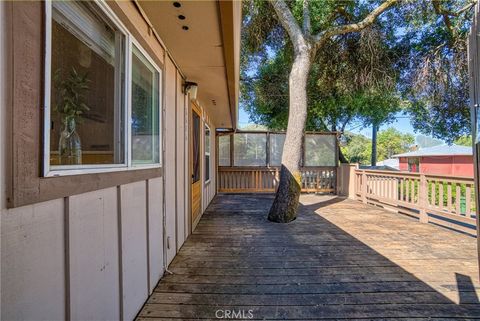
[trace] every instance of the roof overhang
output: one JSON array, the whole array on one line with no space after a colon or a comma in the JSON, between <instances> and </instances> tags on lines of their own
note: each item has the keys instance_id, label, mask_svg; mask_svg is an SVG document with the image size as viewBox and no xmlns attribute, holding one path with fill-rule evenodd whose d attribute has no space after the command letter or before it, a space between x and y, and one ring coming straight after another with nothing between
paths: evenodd
<instances>
[{"instance_id":1,"label":"roof overhang","mask_svg":"<svg viewBox=\"0 0 480 321\"><path fill-rule=\"evenodd\" d=\"M152 1L142 0L137 2L147 16L155 30L160 36L168 51L187 80L198 84L198 93L197 98L201 105L205 108L216 127L225 128L235 128L237 120L239 89L239 69L241 14L241 2L233 0L223 1L212 0L208 1L179 1L180 7L173 6L174 1ZM183 20L179 19L180 15L185 16ZM184 26L188 26L188 30L184 30Z\"/></svg>"}]
</instances>

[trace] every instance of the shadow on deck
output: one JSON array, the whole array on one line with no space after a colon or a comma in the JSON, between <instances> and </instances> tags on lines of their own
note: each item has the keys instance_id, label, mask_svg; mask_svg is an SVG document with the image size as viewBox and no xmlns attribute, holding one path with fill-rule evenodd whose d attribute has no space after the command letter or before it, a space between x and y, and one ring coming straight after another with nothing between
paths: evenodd
<instances>
[{"instance_id":1,"label":"shadow on deck","mask_svg":"<svg viewBox=\"0 0 480 321\"><path fill-rule=\"evenodd\" d=\"M144 320L152 318L169 320L178 319L191 320L195 319L310 320L346 318L359 319L405 318L410 319L480 318L480 305L477 298L480 291L476 253L476 239L429 224L423 224L411 218L350 200L325 196L303 195L297 220L288 224L277 224L266 221L267 212L273 199L271 195L218 195L209 207L197 227L170 266L173 275L166 275L160 282L137 318Z\"/></svg>"}]
</instances>

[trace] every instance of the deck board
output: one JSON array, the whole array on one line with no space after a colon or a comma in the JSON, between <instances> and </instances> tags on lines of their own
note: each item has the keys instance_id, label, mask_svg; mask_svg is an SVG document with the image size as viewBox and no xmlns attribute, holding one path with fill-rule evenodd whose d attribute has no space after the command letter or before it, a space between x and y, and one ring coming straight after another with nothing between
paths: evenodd
<instances>
[{"instance_id":1,"label":"deck board","mask_svg":"<svg viewBox=\"0 0 480 321\"><path fill-rule=\"evenodd\" d=\"M421 320L468 319L480 319L480 288L475 238L430 224L423 224L412 218L350 200L328 196L302 195L298 218L289 224L270 223L265 218L272 200L272 195L220 195L216 196L197 226L169 267L173 275L164 275L138 316L138 320L216 320L216 310L252 311L253 320L407 319Z\"/></svg>"}]
</instances>

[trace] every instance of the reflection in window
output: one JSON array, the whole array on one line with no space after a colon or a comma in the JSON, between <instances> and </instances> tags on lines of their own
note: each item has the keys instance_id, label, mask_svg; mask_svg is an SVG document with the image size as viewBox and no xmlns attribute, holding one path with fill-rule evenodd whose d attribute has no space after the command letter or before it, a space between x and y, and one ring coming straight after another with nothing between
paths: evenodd
<instances>
[{"instance_id":1,"label":"reflection in window","mask_svg":"<svg viewBox=\"0 0 480 321\"><path fill-rule=\"evenodd\" d=\"M134 45L132 57L132 118L131 122L132 134L132 164L152 164L159 163L160 159L159 136L159 74L155 68Z\"/></svg>"},{"instance_id":2,"label":"reflection in window","mask_svg":"<svg viewBox=\"0 0 480 321\"><path fill-rule=\"evenodd\" d=\"M318 135L307 134L305 137L305 157L304 162L305 166L336 166L336 136L332 135Z\"/></svg>"},{"instance_id":3,"label":"reflection in window","mask_svg":"<svg viewBox=\"0 0 480 321\"><path fill-rule=\"evenodd\" d=\"M283 149L283 147L285 140L285 134L270 134L270 155L269 153L270 160L269 165L272 166L279 166L281 165L281 161Z\"/></svg>"},{"instance_id":4,"label":"reflection in window","mask_svg":"<svg viewBox=\"0 0 480 321\"><path fill-rule=\"evenodd\" d=\"M219 166L231 166L230 161L230 135L225 135L221 136L218 136L218 141L219 143L218 148L218 158Z\"/></svg>"},{"instance_id":5,"label":"reflection in window","mask_svg":"<svg viewBox=\"0 0 480 321\"><path fill-rule=\"evenodd\" d=\"M210 179L210 161L211 143L211 135L210 130L208 126L205 126L205 182L208 182Z\"/></svg>"},{"instance_id":6,"label":"reflection in window","mask_svg":"<svg viewBox=\"0 0 480 321\"><path fill-rule=\"evenodd\" d=\"M124 153L124 111L123 91L124 77L123 69L125 36L117 30L114 25L92 2L67 2L53 1L52 5L51 56L51 70L52 80L51 84L50 165L106 164L120 164L125 162Z\"/></svg>"},{"instance_id":7,"label":"reflection in window","mask_svg":"<svg viewBox=\"0 0 480 321\"><path fill-rule=\"evenodd\" d=\"M266 166L266 134L238 134L234 135L234 166Z\"/></svg>"}]
</instances>

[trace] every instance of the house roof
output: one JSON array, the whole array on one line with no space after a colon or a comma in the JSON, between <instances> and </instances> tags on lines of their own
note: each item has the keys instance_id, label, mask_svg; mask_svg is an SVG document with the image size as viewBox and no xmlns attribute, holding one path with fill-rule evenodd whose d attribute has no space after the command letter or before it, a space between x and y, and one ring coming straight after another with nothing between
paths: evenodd
<instances>
[{"instance_id":1,"label":"house roof","mask_svg":"<svg viewBox=\"0 0 480 321\"><path fill-rule=\"evenodd\" d=\"M391 156L395 158L402 157L408 157L431 156L452 156L469 155L473 155L472 151L472 147L455 145L447 146L449 145L441 145L437 146L425 148L422 148L418 150L410 152L395 155Z\"/></svg>"},{"instance_id":2,"label":"house roof","mask_svg":"<svg viewBox=\"0 0 480 321\"><path fill-rule=\"evenodd\" d=\"M382 161L377 162L377 166L384 166L396 169L398 170L399 168L399 159L397 158L389 158L391 159L386 159Z\"/></svg>"}]
</instances>

